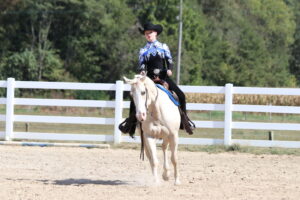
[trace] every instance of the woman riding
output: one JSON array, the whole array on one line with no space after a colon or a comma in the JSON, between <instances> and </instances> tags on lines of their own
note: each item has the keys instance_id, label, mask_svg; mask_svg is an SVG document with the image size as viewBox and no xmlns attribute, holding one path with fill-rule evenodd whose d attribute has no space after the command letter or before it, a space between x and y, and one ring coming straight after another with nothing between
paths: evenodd
<instances>
[{"instance_id":1,"label":"woman riding","mask_svg":"<svg viewBox=\"0 0 300 200\"><path fill-rule=\"evenodd\" d=\"M187 117L186 112L186 104L185 95L173 81L170 77L172 75L173 63L171 54L168 46L164 43L162 43L157 40L157 36L163 31L162 25L155 25L151 23L146 23L142 29L139 28L139 31L146 37L147 43L144 47L140 49L139 56L139 65L137 70L141 74L147 74L148 77L155 81L161 80L167 82L169 86L169 90L174 91L178 97L180 105L181 111L181 124L180 128L186 130L189 134L193 134L192 129L196 128L195 127L194 123ZM130 107L130 112L129 116L125 121L120 124L119 129L124 133L129 133L132 137L135 131L137 120L135 116L135 106L133 100L131 100Z\"/></svg>"}]
</instances>

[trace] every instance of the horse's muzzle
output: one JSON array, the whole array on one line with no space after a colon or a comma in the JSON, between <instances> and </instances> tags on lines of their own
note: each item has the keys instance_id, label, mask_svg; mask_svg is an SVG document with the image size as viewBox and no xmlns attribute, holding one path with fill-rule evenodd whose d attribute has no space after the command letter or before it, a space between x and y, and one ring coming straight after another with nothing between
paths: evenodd
<instances>
[{"instance_id":1,"label":"horse's muzzle","mask_svg":"<svg viewBox=\"0 0 300 200\"><path fill-rule=\"evenodd\" d=\"M140 121L141 121L141 122L146 120L146 112L137 112L136 114L136 118Z\"/></svg>"}]
</instances>

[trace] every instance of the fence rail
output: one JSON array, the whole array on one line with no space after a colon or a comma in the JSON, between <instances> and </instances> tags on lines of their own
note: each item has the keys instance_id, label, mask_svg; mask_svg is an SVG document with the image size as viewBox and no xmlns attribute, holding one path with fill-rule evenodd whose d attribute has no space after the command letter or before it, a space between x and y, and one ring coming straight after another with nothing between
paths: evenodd
<instances>
[{"instance_id":1,"label":"fence rail","mask_svg":"<svg viewBox=\"0 0 300 200\"><path fill-rule=\"evenodd\" d=\"M14 78L8 78L7 81L0 81L0 88L7 88L6 98L0 98L0 104L6 105L6 115L0 115L0 121L5 121L5 131L0 133L0 139L9 140L17 139L38 140L86 141L107 142L113 142L117 144L123 142L140 142L140 138L133 140L127 136L123 136L118 129L118 125L123 119L122 113L124 108L129 108L129 102L123 100L123 91L130 91L130 86L118 80L115 84L91 83L44 82L26 81L15 81ZM298 95L300 99L300 89L290 88L271 88L235 87L231 84L227 84L223 87L209 86L179 86L184 92L195 93L212 93L225 95L225 104L187 103L187 110L208 111L224 111L224 121L194 121L197 128L216 128L224 130L224 139L204 138L179 138L180 144L206 145L221 144L229 145L235 143L243 145L270 147L277 147L300 148L300 141L284 141L252 140L232 139L232 130L236 129L263 130L287 130L300 131L300 123L272 123L250 122L236 122L232 120L232 116L233 112L254 112L277 113L300 114L300 107L294 106L243 105L237 104L233 104L233 94L240 94L280 95ZM114 130L111 135L59 133L14 132L14 122L56 123L81 124L114 125ZM82 107L109 108L114 108L115 112L115 118L56 116L14 115L14 109L15 105L42 106ZM94 90L115 91L115 100L111 101L95 100L81 100L22 98L15 98L14 94L16 88L27 89L42 89L87 90Z\"/></svg>"}]
</instances>

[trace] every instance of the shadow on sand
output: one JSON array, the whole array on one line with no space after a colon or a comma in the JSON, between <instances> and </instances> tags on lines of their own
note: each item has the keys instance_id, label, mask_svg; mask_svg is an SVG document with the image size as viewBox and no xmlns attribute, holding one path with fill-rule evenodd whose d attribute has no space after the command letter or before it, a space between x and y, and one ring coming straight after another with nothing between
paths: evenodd
<instances>
[{"instance_id":1,"label":"shadow on sand","mask_svg":"<svg viewBox=\"0 0 300 200\"><path fill-rule=\"evenodd\" d=\"M62 180L56 180L52 181L48 180L39 180L39 181L44 183L45 184L64 185L75 185L75 186L91 184L98 185L127 185L130 183L119 180L99 180L81 179L66 179Z\"/></svg>"}]
</instances>

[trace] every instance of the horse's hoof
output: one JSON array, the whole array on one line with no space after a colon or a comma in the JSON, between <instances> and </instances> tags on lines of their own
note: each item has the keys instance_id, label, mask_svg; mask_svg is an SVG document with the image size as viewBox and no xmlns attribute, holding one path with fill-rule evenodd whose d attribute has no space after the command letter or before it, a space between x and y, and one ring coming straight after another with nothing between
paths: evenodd
<instances>
[{"instance_id":1,"label":"horse's hoof","mask_svg":"<svg viewBox=\"0 0 300 200\"><path fill-rule=\"evenodd\" d=\"M156 185L160 185L161 184L160 180L156 179L155 178L154 184Z\"/></svg>"},{"instance_id":2,"label":"horse's hoof","mask_svg":"<svg viewBox=\"0 0 300 200\"><path fill-rule=\"evenodd\" d=\"M178 180L176 180L175 183L175 185L181 185L181 182Z\"/></svg>"},{"instance_id":3,"label":"horse's hoof","mask_svg":"<svg viewBox=\"0 0 300 200\"><path fill-rule=\"evenodd\" d=\"M168 174L165 174L165 172L162 176L162 177L164 181L168 181L169 179L169 178Z\"/></svg>"}]
</instances>

